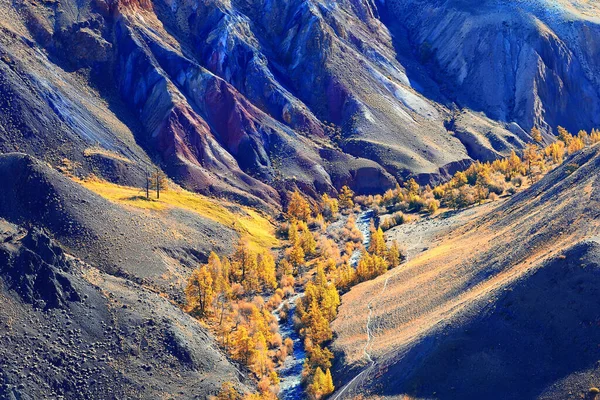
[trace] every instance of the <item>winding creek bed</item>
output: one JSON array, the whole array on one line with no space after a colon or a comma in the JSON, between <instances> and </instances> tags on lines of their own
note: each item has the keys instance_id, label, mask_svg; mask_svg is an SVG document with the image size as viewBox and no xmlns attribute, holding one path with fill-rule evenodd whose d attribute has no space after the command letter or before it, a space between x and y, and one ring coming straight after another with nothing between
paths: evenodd
<instances>
[{"instance_id":1,"label":"winding creek bed","mask_svg":"<svg viewBox=\"0 0 600 400\"><path fill-rule=\"evenodd\" d=\"M302 373L304 362L306 358L306 352L304 348L303 340L294 328L293 318L296 308L296 301L305 294L301 293L293 296L285 300L273 313L279 323L279 332L283 338L290 337L294 343L294 349L292 354L288 356L278 371L280 378L280 386L279 399L284 400L296 400L305 398L304 389L302 385ZM356 221L356 225L363 235L363 244L366 249L370 242L370 221L374 214L374 210L366 210L359 214ZM363 251L357 250L352 255L350 259L351 265L355 267L358 263ZM288 314L286 320L281 320L280 313L286 303L288 306Z\"/></svg>"}]
</instances>

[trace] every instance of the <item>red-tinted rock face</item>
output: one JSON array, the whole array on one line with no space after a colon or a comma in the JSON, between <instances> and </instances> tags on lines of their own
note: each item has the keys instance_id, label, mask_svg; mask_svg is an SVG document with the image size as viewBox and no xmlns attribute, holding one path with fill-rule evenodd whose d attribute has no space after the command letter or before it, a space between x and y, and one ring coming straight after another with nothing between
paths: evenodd
<instances>
[{"instance_id":1,"label":"red-tinted rock face","mask_svg":"<svg viewBox=\"0 0 600 400\"><path fill-rule=\"evenodd\" d=\"M458 35L469 19L461 2L448 4L448 11L457 18L447 25L443 6L425 7L446 29L436 38L423 10L401 13L413 4L407 0L396 0L383 4L368 0L250 0L245 2L169 0L97 0L78 2L68 0L57 5L26 3L13 14L0 15L0 23L11 27L10 16L21 19L30 36L22 41L16 33L0 42L2 68L6 93L19 100L0 112L9 127L13 117L21 120L11 132L29 132L27 125L43 131L33 147L48 154L57 147L62 150L53 158L81 159L82 149L98 143L133 160L139 174L151 160L159 161L172 177L195 190L226 195L269 208L279 201L278 192L298 186L314 196L323 191L333 192L345 183L365 194L384 190L413 175L423 182L436 182L474 158L493 159L525 146L532 123L547 129L558 123L586 128L600 116L594 73L598 73L596 27L585 19L568 26L558 21L545 28L534 25L531 16L502 11L519 30L501 30L512 51L506 52L500 40L494 40L500 21L477 25L475 37L485 38L481 44L507 62L493 75L485 57L469 58L454 46L462 41L461 51L472 47L471 40ZM44 128L27 113L7 112L22 103L47 115ZM10 134L2 146L8 150L30 147L21 134ZM451 99L488 114L478 115L466 110L458 117ZM72 147L57 146L54 131L64 133ZM459 52L462 64L448 56ZM513 32L531 33L515 39ZM119 134L113 129L117 120L121 123ZM343 155L330 160L332 151ZM522 65L513 75L512 65ZM90 170L92 161L82 160Z\"/></svg>"}]
</instances>

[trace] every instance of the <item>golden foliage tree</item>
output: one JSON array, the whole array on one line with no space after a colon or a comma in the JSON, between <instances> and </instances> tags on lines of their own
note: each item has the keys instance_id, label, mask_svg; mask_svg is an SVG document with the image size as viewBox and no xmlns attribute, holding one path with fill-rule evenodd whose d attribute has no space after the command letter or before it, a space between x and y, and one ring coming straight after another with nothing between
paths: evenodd
<instances>
[{"instance_id":1,"label":"golden foliage tree","mask_svg":"<svg viewBox=\"0 0 600 400\"><path fill-rule=\"evenodd\" d=\"M370 242L369 247L369 253L382 257L384 257L386 252L386 245L383 231L380 227L372 233Z\"/></svg>"},{"instance_id":2,"label":"golden foliage tree","mask_svg":"<svg viewBox=\"0 0 600 400\"><path fill-rule=\"evenodd\" d=\"M234 386L231 382L224 382L221 387L219 393L215 396L215 400L241 400L242 398L238 392L236 390Z\"/></svg>"},{"instance_id":3,"label":"golden foliage tree","mask_svg":"<svg viewBox=\"0 0 600 400\"><path fill-rule=\"evenodd\" d=\"M188 281L185 291L187 302L191 312L192 313L202 317L206 316L209 306L213 299L214 294L213 285L213 279L207 266L203 265L193 271Z\"/></svg>"},{"instance_id":4,"label":"golden foliage tree","mask_svg":"<svg viewBox=\"0 0 600 400\"><path fill-rule=\"evenodd\" d=\"M258 265L259 277L261 281L266 287L268 289L274 289L277 287L276 266L275 261L272 254L267 251L261 252L258 257Z\"/></svg>"},{"instance_id":5,"label":"golden foliage tree","mask_svg":"<svg viewBox=\"0 0 600 400\"><path fill-rule=\"evenodd\" d=\"M531 130L531 136L534 142L540 144L543 142L543 139L541 131L536 127L533 127Z\"/></svg>"},{"instance_id":6,"label":"golden foliage tree","mask_svg":"<svg viewBox=\"0 0 600 400\"><path fill-rule=\"evenodd\" d=\"M305 255L306 256L315 256L317 248L317 244L313 234L307 227L302 232L300 236L300 242Z\"/></svg>"},{"instance_id":7,"label":"golden foliage tree","mask_svg":"<svg viewBox=\"0 0 600 400\"><path fill-rule=\"evenodd\" d=\"M539 168L542 158L538 151L537 145L533 144L528 144L525 149L523 153L523 161L525 162L527 174L532 184L535 182L538 172L542 172L537 168Z\"/></svg>"},{"instance_id":8,"label":"golden foliage tree","mask_svg":"<svg viewBox=\"0 0 600 400\"><path fill-rule=\"evenodd\" d=\"M406 183L406 187L409 195L418 195L420 191L420 187L419 185L414 178L412 178Z\"/></svg>"},{"instance_id":9,"label":"golden foliage tree","mask_svg":"<svg viewBox=\"0 0 600 400\"><path fill-rule=\"evenodd\" d=\"M305 254L301 244L298 242L293 245L289 251L288 256L290 264L293 266L294 272L296 274L298 273L299 269L305 262Z\"/></svg>"},{"instance_id":10,"label":"golden foliage tree","mask_svg":"<svg viewBox=\"0 0 600 400\"><path fill-rule=\"evenodd\" d=\"M573 137L564 127L560 126L557 128L558 134L558 140L563 141L567 147L571 142L573 139Z\"/></svg>"},{"instance_id":11,"label":"golden foliage tree","mask_svg":"<svg viewBox=\"0 0 600 400\"><path fill-rule=\"evenodd\" d=\"M287 212L291 219L295 219L307 222L311 215L311 210L310 205L300 192L296 190L292 193L291 198L288 205Z\"/></svg>"},{"instance_id":12,"label":"golden foliage tree","mask_svg":"<svg viewBox=\"0 0 600 400\"><path fill-rule=\"evenodd\" d=\"M343 186L340 191L338 196L338 200L339 206L342 209L350 209L354 207L354 202L353 200L354 196L354 192L347 186Z\"/></svg>"},{"instance_id":13,"label":"golden foliage tree","mask_svg":"<svg viewBox=\"0 0 600 400\"><path fill-rule=\"evenodd\" d=\"M400 249L398 243L394 240L389 247L387 251L385 256L386 260L388 263L390 268L395 268L399 266L401 261L401 254Z\"/></svg>"},{"instance_id":14,"label":"golden foliage tree","mask_svg":"<svg viewBox=\"0 0 600 400\"><path fill-rule=\"evenodd\" d=\"M375 254L371 254L367 252L364 252L362 257L359 262L356 270L357 276L360 281L365 281L376 277L383 274L387 271L389 266L386 260L382 257Z\"/></svg>"},{"instance_id":15,"label":"golden foliage tree","mask_svg":"<svg viewBox=\"0 0 600 400\"><path fill-rule=\"evenodd\" d=\"M332 219L336 217L339 211L339 204L337 199L331 197L326 193L321 196L321 207L323 215L328 219Z\"/></svg>"}]
</instances>

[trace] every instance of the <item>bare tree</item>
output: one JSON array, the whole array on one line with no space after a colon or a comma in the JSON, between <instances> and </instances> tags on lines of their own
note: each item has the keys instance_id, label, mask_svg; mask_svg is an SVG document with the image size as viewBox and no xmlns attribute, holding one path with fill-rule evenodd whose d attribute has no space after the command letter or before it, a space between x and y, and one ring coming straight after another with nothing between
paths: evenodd
<instances>
[{"instance_id":1,"label":"bare tree","mask_svg":"<svg viewBox=\"0 0 600 400\"><path fill-rule=\"evenodd\" d=\"M151 188L156 191L156 198L159 199L161 191L166 191L168 186L168 181L165 174L159 169L157 167L152 175L150 181Z\"/></svg>"}]
</instances>

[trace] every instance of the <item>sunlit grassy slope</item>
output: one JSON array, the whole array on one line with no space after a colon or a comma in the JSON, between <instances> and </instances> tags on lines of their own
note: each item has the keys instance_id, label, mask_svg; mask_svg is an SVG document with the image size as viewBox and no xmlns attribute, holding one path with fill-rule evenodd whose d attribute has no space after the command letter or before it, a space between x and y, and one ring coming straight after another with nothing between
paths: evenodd
<instances>
[{"instance_id":1,"label":"sunlit grassy slope","mask_svg":"<svg viewBox=\"0 0 600 400\"><path fill-rule=\"evenodd\" d=\"M180 188L171 188L165 192L161 192L159 200L152 198L148 200L144 197L144 193L138 188L122 186L98 179L89 179L83 180L77 179L76 181L88 189L115 203L156 212L162 212L176 208L196 213L233 229L239 233L242 238L248 239L251 245L257 249L271 248L278 244L274 231L274 226L267 218L260 213L247 207L239 206L221 199L214 199L187 191ZM238 208L239 212L234 209Z\"/></svg>"}]
</instances>

